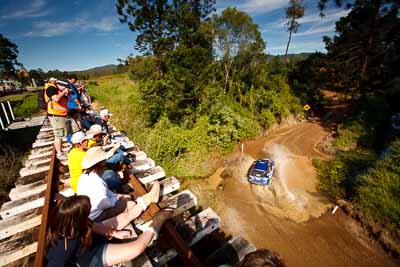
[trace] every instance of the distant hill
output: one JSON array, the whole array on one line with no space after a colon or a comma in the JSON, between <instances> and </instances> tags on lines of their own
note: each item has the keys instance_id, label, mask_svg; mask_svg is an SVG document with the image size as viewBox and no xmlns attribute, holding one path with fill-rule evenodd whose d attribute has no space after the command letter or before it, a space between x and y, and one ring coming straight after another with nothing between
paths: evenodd
<instances>
[{"instance_id":1,"label":"distant hill","mask_svg":"<svg viewBox=\"0 0 400 267\"><path fill-rule=\"evenodd\" d=\"M102 66L89 69L80 71L68 71L68 73L72 73L77 75L79 78L86 79L102 76L113 74L117 71L117 68L118 66L114 64L110 64L108 65Z\"/></svg>"},{"instance_id":2,"label":"distant hill","mask_svg":"<svg viewBox=\"0 0 400 267\"><path fill-rule=\"evenodd\" d=\"M289 61L295 61L295 62L303 60L309 57L309 56L314 53L305 52L304 53L292 54L288 54L288 57ZM286 55L268 55L269 59L270 60L271 60L276 57L281 58L279 59L284 60L285 56Z\"/></svg>"}]
</instances>

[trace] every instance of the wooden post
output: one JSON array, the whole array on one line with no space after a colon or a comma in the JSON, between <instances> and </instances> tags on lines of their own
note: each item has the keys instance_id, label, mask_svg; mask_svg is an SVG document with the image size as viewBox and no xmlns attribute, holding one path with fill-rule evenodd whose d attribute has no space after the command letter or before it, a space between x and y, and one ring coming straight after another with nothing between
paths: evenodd
<instances>
[{"instance_id":1,"label":"wooden post","mask_svg":"<svg viewBox=\"0 0 400 267\"><path fill-rule=\"evenodd\" d=\"M196 267L204 266L199 260L191 249L187 245L179 234L174 226L170 221L166 221L164 224L165 229L169 236L171 242L180 256L185 266L191 266ZM139 197L147 193L143 186L140 182L132 173L129 177L129 181L133 188L134 188L134 192L132 194L135 198ZM152 203L147 210L143 213L142 218L146 219L151 219L160 209L159 205Z\"/></svg>"},{"instance_id":2,"label":"wooden post","mask_svg":"<svg viewBox=\"0 0 400 267\"><path fill-rule=\"evenodd\" d=\"M54 201L55 191L57 183L57 179L59 178L58 161L56 154L54 146L51 157L50 168L47 178L47 188L45 194L45 201L44 206L42 210L42 217L41 224L39 230L37 250L35 260L34 267L42 267L44 263L44 259L45 255L44 254L46 250L46 236L48 227L49 219L49 214L51 209L54 205Z\"/></svg>"}]
</instances>

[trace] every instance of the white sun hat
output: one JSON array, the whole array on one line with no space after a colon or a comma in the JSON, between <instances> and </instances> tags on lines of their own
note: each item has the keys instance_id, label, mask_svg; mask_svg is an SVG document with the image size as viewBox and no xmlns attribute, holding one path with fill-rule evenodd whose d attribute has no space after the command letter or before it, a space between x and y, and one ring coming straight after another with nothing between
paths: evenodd
<instances>
[{"instance_id":1,"label":"white sun hat","mask_svg":"<svg viewBox=\"0 0 400 267\"><path fill-rule=\"evenodd\" d=\"M53 77L49 78L49 81L57 81L57 79Z\"/></svg>"},{"instance_id":2,"label":"white sun hat","mask_svg":"<svg viewBox=\"0 0 400 267\"><path fill-rule=\"evenodd\" d=\"M95 124L90 127L90 128L87 132L87 134L89 138L93 138L95 135L100 134L105 134L105 132L102 128L102 126L98 124Z\"/></svg>"},{"instance_id":3,"label":"white sun hat","mask_svg":"<svg viewBox=\"0 0 400 267\"><path fill-rule=\"evenodd\" d=\"M82 131L77 131L79 132L74 133L71 138L71 142L74 144L78 144L84 141L85 140L89 139L88 138Z\"/></svg>"},{"instance_id":4,"label":"white sun hat","mask_svg":"<svg viewBox=\"0 0 400 267\"><path fill-rule=\"evenodd\" d=\"M100 111L100 117L103 117L107 115L111 117L112 116L114 115L108 112L110 111L107 109L103 109L101 110Z\"/></svg>"},{"instance_id":5,"label":"white sun hat","mask_svg":"<svg viewBox=\"0 0 400 267\"><path fill-rule=\"evenodd\" d=\"M87 150L86 155L83 160L81 165L82 167L82 169L87 169L95 165L100 162L105 160L109 158L113 155L114 152L111 151L107 152L102 149L102 147L94 147Z\"/></svg>"}]
</instances>

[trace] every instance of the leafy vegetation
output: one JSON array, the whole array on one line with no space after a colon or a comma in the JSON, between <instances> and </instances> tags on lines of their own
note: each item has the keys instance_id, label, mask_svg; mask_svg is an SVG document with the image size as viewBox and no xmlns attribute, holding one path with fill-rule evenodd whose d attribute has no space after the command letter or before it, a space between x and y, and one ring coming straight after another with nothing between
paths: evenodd
<instances>
[{"instance_id":1,"label":"leafy vegetation","mask_svg":"<svg viewBox=\"0 0 400 267\"><path fill-rule=\"evenodd\" d=\"M214 0L196 1L175 1L155 0L144 2L134 0L130 1L120 0L117 4L118 13L122 23L127 23L130 29L137 32L136 45L144 56L128 57L129 77L135 81L135 87L128 97L130 107L136 110L135 117L140 118L140 130L134 127L130 128L134 140L138 143L171 174L188 177L193 176L202 176L210 173L212 165L211 160L213 153L223 153L231 150L239 140L254 137L266 128L300 110L300 101L292 93L285 74L286 66L281 71L274 68L268 56L263 53L265 43L257 26L248 14L234 8L227 8L219 15L211 15L215 5Z\"/></svg>"},{"instance_id":2,"label":"leafy vegetation","mask_svg":"<svg viewBox=\"0 0 400 267\"><path fill-rule=\"evenodd\" d=\"M24 93L6 96L0 98L1 101L10 101L10 103L13 109L15 116L16 117L21 118L25 118L30 117L34 114L40 111L37 102L38 97L36 93L28 92Z\"/></svg>"}]
</instances>

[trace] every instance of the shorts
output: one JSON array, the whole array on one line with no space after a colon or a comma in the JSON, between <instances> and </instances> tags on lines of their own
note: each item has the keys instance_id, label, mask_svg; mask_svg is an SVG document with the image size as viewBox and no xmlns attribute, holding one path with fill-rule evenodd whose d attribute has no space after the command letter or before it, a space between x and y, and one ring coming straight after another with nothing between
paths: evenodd
<instances>
[{"instance_id":1,"label":"shorts","mask_svg":"<svg viewBox=\"0 0 400 267\"><path fill-rule=\"evenodd\" d=\"M51 125L52 126L55 137L61 138L66 137L67 130L66 129L66 117L61 117L48 115L50 116L48 117Z\"/></svg>"}]
</instances>

